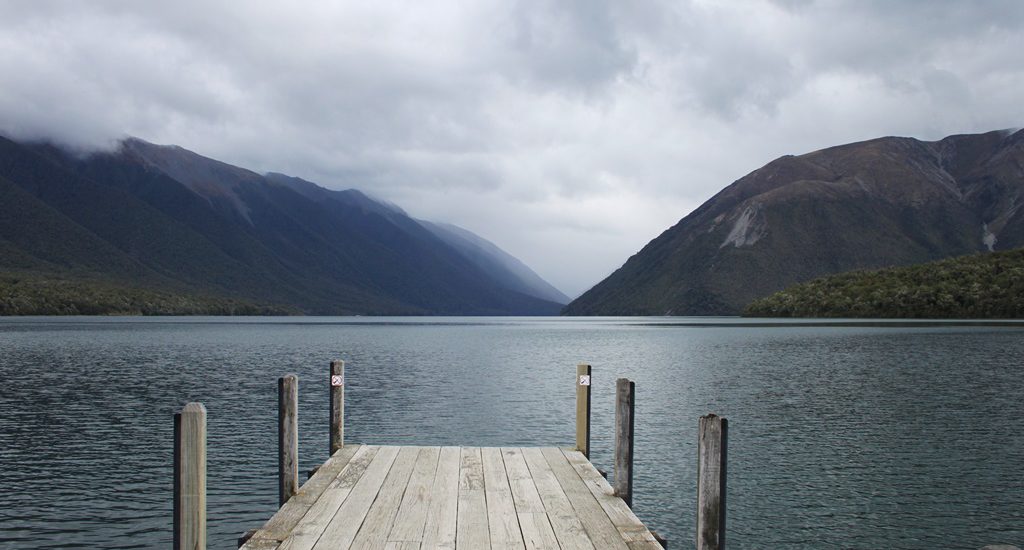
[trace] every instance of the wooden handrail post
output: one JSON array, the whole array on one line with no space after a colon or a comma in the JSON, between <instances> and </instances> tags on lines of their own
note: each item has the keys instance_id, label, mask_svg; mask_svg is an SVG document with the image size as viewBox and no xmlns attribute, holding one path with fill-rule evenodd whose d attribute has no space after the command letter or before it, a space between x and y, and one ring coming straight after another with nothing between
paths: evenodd
<instances>
[{"instance_id":1,"label":"wooden handrail post","mask_svg":"<svg viewBox=\"0 0 1024 550\"><path fill-rule=\"evenodd\" d=\"M333 455L344 446L344 386L345 382L344 369L344 360L334 360L330 364L330 455Z\"/></svg>"},{"instance_id":2,"label":"wooden handrail post","mask_svg":"<svg viewBox=\"0 0 1024 550\"><path fill-rule=\"evenodd\" d=\"M174 415L174 458L173 549L178 550L206 550L206 419L207 411L202 403L193 402L185 405L180 412Z\"/></svg>"},{"instance_id":3,"label":"wooden handrail post","mask_svg":"<svg viewBox=\"0 0 1024 550\"><path fill-rule=\"evenodd\" d=\"M292 373L278 379L278 389L279 431L278 435L279 459L279 505L286 503L298 490L298 433L297 418L298 396L298 377Z\"/></svg>"},{"instance_id":4,"label":"wooden handrail post","mask_svg":"<svg viewBox=\"0 0 1024 550\"><path fill-rule=\"evenodd\" d=\"M614 487L616 495L623 499L627 505L632 506L633 480L634 413L635 403L635 383L625 378L619 378L616 385L615 438L615 458Z\"/></svg>"},{"instance_id":5,"label":"wooden handrail post","mask_svg":"<svg viewBox=\"0 0 1024 550\"><path fill-rule=\"evenodd\" d=\"M699 418L698 443L698 471L697 550L724 550L726 534L726 493L727 439L728 424L727 419L711 414Z\"/></svg>"},{"instance_id":6,"label":"wooden handrail post","mask_svg":"<svg viewBox=\"0 0 1024 550\"><path fill-rule=\"evenodd\" d=\"M578 364L576 374L576 447L585 457L590 458L591 412L591 364Z\"/></svg>"}]
</instances>

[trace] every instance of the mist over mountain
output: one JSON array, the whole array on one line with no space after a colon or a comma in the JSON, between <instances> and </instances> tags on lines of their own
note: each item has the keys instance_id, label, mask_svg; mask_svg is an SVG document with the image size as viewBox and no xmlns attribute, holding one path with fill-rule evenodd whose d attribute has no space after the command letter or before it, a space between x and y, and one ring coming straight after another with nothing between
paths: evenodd
<instances>
[{"instance_id":1,"label":"mist over mountain","mask_svg":"<svg viewBox=\"0 0 1024 550\"><path fill-rule=\"evenodd\" d=\"M155 145L138 139L125 139L115 151L82 155L45 143L20 143L0 137L0 270L33 276L98 281L164 291L219 297L279 306L310 314L352 314L535 315L556 313L566 299L525 266L495 246L457 246L395 206L371 198L356 190L336 191L281 174L260 174L211 159L176 146ZM460 228L464 241L490 243Z\"/></svg>"},{"instance_id":2,"label":"mist over mountain","mask_svg":"<svg viewBox=\"0 0 1024 550\"><path fill-rule=\"evenodd\" d=\"M737 180L649 243L610 276L569 304L562 313L574 315L714 315L739 313L747 303L796 283L849 270L914 264L981 251L1006 250L1024 246L1024 131L995 131L982 134L956 135L932 142L902 137L886 137L777 159Z\"/></svg>"}]
</instances>

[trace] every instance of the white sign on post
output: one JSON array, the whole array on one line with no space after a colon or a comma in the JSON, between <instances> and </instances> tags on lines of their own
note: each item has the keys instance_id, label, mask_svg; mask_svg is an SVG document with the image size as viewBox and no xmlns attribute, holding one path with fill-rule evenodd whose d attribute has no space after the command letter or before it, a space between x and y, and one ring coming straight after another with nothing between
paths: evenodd
<instances>
[{"instance_id":1,"label":"white sign on post","mask_svg":"<svg viewBox=\"0 0 1024 550\"><path fill-rule=\"evenodd\" d=\"M579 385L582 386L590 386L591 384L591 376L589 375L580 375L579 378Z\"/></svg>"},{"instance_id":2,"label":"white sign on post","mask_svg":"<svg viewBox=\"0 0 1024 550\"><path fill-rule=\"evenodd\" d=\"M331 375L331 387L337 387L344 386L344 375Z\"/></svg>"}]
</instances>

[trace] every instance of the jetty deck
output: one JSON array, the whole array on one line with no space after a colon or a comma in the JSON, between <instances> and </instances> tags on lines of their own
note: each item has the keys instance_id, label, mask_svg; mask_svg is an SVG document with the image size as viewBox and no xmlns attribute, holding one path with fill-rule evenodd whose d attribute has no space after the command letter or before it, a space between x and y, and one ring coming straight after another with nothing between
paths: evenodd
<instances>
[{"instance_id":1,"label":"jetty deck","mask_svg":"<svg viewBox=\"0 0 1024 550\"><path fill-rule=\"evenodd\" d=\"M247 550L350 549L507 549L662 549L651 531L637 518L625 501L617 497L607 481L580 451L548 447L466 447L345 445L317 470L262 528L256 531L242 547Z\"/></svg>"}]
</instances>

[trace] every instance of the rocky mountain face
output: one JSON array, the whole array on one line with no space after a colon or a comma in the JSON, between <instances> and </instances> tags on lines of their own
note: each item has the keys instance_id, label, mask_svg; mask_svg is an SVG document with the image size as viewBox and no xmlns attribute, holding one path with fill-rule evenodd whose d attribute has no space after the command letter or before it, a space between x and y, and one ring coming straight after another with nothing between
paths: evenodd
<instances>
[{"instance_id":1,"label":"rocky mountain face","mask_svg":"<svg viewBox=\"0 0 1024 550\"><path fill-rule=\"evenodd\" d=\"M1011 249L1024 246L1024 131L999 131L973 135L956 135L931 143L909 138L888 137L830 148L798 156L784 156L739 179L648 244L609 277L568 305L562 313L573 315L709 315L738 314L747 303L796 283L843 271L913 264L982 251Z\"/></svg>"},{"instance_id":2,"label":"rocky mountain face","mask_svg":"<svg viewBox=\"0 0 1024 550\"><path fill-rule=\"evenodd\" d=\"M332 191L303 180L279 174L262 175L173 146L159 146L135 139L123 141L117 151L80 156L46 144L22 144L0 137L0 270L95 280L280 305L310 314L463 314L468 315L555 314L563 303L546 282L524 266L502 269L510 256L496 247L468 253L396 207L373 199L356 190Z\"/></svg>"}]
</instances>

